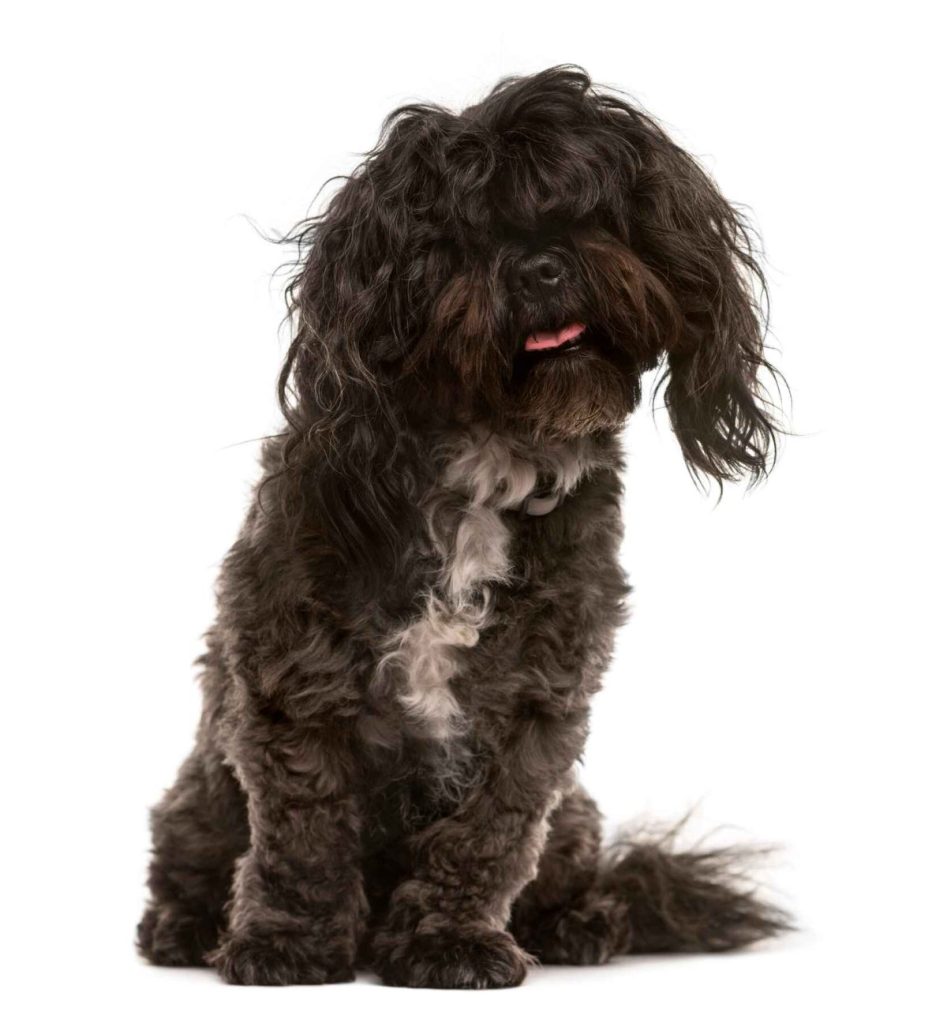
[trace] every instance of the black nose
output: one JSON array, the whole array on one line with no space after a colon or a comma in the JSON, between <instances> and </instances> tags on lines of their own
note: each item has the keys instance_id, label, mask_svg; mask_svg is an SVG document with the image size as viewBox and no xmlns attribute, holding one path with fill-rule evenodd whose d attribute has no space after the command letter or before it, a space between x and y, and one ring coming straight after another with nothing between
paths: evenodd
<instances>
[{"instance_id":1,"label":"black nose","mask_svg":"<svg viewBox=\"0 0 947 1023\"><path fill-rule=\"evenodd\" d=\"M540 298L555 291L563 281L565 267L561 258L553 252L540 252L522 258L515 267L512 276L512 283L515 290L530 298Z\"/></svg>"}]
</instances>

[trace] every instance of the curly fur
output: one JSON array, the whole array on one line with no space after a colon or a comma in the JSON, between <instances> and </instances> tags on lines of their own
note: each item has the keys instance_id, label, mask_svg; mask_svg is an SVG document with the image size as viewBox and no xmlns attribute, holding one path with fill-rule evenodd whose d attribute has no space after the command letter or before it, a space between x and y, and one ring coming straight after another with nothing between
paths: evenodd
<instances>
[{"instance_id":1,"label":"curly fur","mask_svg":"<svg viewBox=\"0 0 947 1023\"><path fill-rule=\"evenodd\" d=\"M381 139L320 213L295 232L301 263L287 293L295 334L278 382L286 429L263 445L263 480L219 578L218 615L201 662L204 708L194 751L154 814L150 902L139 929L139 948L155 964L213 964L226 981L244 984L324 983L351 979L357 964L369 965L390 985L484 988L519 984L531 961L597 963L627 951L724 950L779 932L788 921L732 881L729 853L675 852L666 841L640 841L603 857L597 809L571 776L584 744L590 700L608 663L628 588L616 557L621 536L618 430L640 401L642 373L664 362L664 401L690 471L719 481L764 475L778 430L760 384L765 327L757 297L763 283L747 226L701 168L649 117L621 97L593 87L583 70L566 67L500 83L484 101L457 114L435 106L406 106L388 117ZM556 338L552 351L529 342L541 335Z\"/></svg>"}]
</instances>

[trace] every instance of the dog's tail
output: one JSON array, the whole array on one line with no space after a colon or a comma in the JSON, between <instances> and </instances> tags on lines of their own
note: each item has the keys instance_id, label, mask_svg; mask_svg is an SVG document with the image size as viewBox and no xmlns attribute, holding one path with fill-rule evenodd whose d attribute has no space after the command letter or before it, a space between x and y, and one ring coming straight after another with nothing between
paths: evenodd
<instances>
[{"instance_id":1,"label":"dog's tail","mask_svg":"<svg viewBox=\"0 0 947 1023\"><path fill-rule=\"evenodd\" d=\"M739 845L678 849L680 834L686 820L666 830L641 829L611 847L600 859L596 854L598 823L594 804L584 795L563 806L538 876L515 905L511 927L522 946L542 963L601 964L616 955L680 952L721 952L740 948L793 929L791 917L761 896L749 877L750 869L772 849ZM596 818L592 829L588 830L590 813Z\"/></svg>"},{"instance_id":2,"label":"dog's tail","mask_svg":"<svg viewBox=\"0 0 947 1023\"><path fill-rule=\"evenodd\" d=\"M678 850L677 845L683 823L662 832L644 831L616 844L606 854L593 888L597 900L619 906L627 913L624 946L614 950L619 953L716 952L734 950L794 928L789 914L762 898L750 880L749 869L773 850L764 847L735 845Z\"/></svg>"}]
</instances>

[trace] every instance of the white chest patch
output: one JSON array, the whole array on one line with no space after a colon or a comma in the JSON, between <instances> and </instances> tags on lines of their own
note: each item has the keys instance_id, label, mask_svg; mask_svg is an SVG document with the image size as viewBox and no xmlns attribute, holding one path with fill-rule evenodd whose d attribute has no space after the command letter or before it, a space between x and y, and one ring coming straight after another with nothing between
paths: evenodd
<instances>
[{"instance_id":1,"label":"white chest patch","mask_svg":"<svg viewBox=\"0 0 947 1023\"><path fill-rule=\"evenodd\" d=\"M424 498L422 506L430 545L440 565L436 582L423 594L423 609L419 616L389 637L388 651L378 664L379 678L397 672L397 696L413 728L432 739L445 740L463 730L462 716L450 684L461 670L463 649L475 647L492 617L492 587L508 580L511 568L508 555L510 533L502 512L520 507L543 480L544 500L552 500L550 508L571 492L597 461L592 444L583 440L534 448L484 430L471 430L444 443L438 455L443 466L439 479Z\"/></svg>"}]
</instances>

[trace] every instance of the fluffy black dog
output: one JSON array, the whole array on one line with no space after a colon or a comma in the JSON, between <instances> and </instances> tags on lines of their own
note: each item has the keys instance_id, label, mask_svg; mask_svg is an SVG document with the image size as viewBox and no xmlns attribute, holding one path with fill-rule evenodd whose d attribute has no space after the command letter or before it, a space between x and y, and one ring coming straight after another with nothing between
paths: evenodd
<instances>
[{"instance_id":1,"label":"fluffy black dog","mask_svg":"<svg viewBox=\"0 0 947 1023\"><path fill-rule=\"evenodd\" d=\"M202 661L205 705L194 750L153 816L152 898L139 929L139 949L155 964L213 964L226 980L247 985L348 981L361 963L395 985L485 988L519 984L530 962L601 963L622 952L731 949L781 930L786 919L733 880L730 852L676 853L667 842L640 841L602 856L598 810L571 775L586 738L589 704L608 662L627 587L616 559L621 531L618 430L640 400L642 373L666 361L664 400L691 471L720 481L766 473L777 430L757 379L766 364L757 292L762 281L746 227L704 171L645 114L569 67L500 83L483 102L458 114L433 106L407 106L390 115L379 143L317 216L299 228L300 268L288 291L295 335L278 384L287 427L263 447L263 483L219 579L219 614Z\"/></svg>"}]
</instances>

